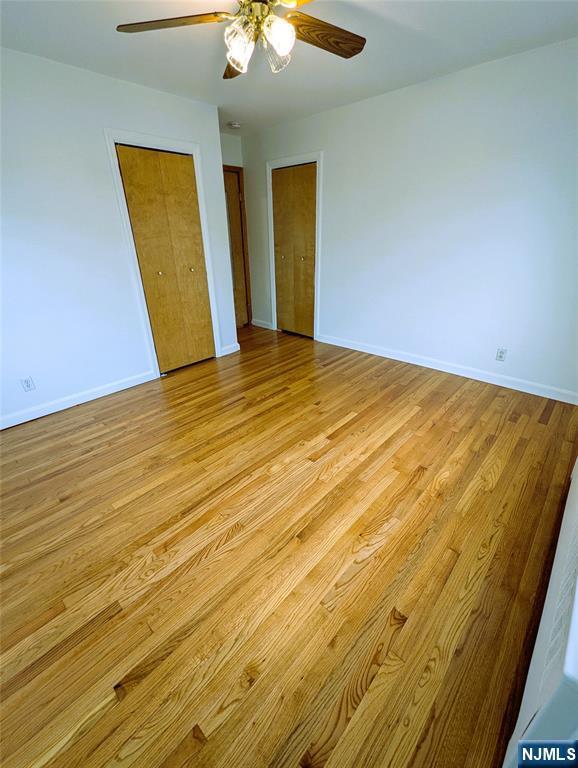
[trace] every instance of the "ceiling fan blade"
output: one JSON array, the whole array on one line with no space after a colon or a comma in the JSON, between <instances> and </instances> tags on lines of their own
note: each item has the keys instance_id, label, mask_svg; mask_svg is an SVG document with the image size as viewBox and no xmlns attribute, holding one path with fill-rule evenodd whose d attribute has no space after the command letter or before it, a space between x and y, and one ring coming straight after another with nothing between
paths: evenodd
<instances>
[{"instance_id":1,"label":"ceiling fan blade","mask_svg":"<svg viewBox=\"0 0 578 768\"><path fill-rule=\"evenodd\" d=\"M162 29L208 23L216 23L225 21L233 17L228 12L212 12L209 13L169 18L159 20L147 21L138 23L124 24L117 26L117 31L131 33Z\"/></svg>"},{"instance_id":2,"label":"ceiling fan blade","mask_svg":"<svg viewBox=\"0 0 578 768\"><path fill-rule=\"evenodd\" d=\"M229 63L227 63L227 66L223 75L223 79L231 79L236 77L242 74Z\"/></svg>"},{"instance_id":3,"label":"ceiling fan blade","mask_svg":"<svg viewBox=\"0 0 578 768\"><path fill-rule=\"evenodd\" d=\"M284 17L295 27L297 39L337 55L344 58L350 58L360 53L365 45L366 39L358 35L308 15L298 12L290 12Z\"/></svg>"}]
</instances>

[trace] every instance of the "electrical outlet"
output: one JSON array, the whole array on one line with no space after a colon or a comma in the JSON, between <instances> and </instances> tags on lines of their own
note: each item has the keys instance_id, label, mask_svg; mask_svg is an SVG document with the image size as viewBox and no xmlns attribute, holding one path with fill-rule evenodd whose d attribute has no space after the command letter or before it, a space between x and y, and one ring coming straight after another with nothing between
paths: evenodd
<instances>
[{"instance_id":1,"label":"electrical outlet","mask_svg":"<svg viewBox=\"0 0 578 768\"><path fill-rule=\"evenodd\" d=\"M22 387L25 392L29 392L35 390L36 388L34 381L32 377L26 377L28 378L21 379L20 382Z\"/></svg>"},{"instance_id":2,"label":"electrical outlet","mask_svg":"<svg viewBox=\"0 0 578 768\"><path fill-rule=\"evenodd\" d=\"M505 361L507 353L507 349L503 348L497 348L496 355L496 360L501 362Z\"/></svg>"}]
</instances>

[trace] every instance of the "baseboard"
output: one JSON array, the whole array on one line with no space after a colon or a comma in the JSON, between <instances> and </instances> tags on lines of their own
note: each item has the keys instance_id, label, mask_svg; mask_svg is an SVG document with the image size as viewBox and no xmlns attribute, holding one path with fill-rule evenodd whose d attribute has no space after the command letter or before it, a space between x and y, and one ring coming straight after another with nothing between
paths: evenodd
<instances>
[{"instance_id":1,"label":"baseboard","mask_svg":"<svg viewBox=\"0 0 578 768\"><path fill-rule=\"evenodd\" d=\"M240 351L240 346L238 343L234 343L221 348L219 354L216 356L220 357L235 353Z\"/></svg>"},{"instance_id":2,"label":"baseboard","mask_svg":"<svg viewBox=\"0 0 578 768\"><path fill-rule=\"evenodd\" d=\"M157 373L151 370L134 376L119 380L94 388L18 411L0 417L0 428L4 429L84 403L152 380L157 378Z\"/></svg>"},{"instance_id":3,"label":"baseboard","mask_svg":"<svg viewBox=\"0 0 578 768\"><path fill-rule=\"evenodd\" d=\"M271 330L276 330L272 323L264 321L263 321L253 318L251 321L251 325L253 325L257 327L266 329Z\"/></svg>"},{"instance_id":4,"label":"baseboard","mask_svg":"<svg viewBox=\"0 0 578 768\"><path fill-rule=\"evenodd\" d=\"M391 349L326 335L320 335L316 337L316 341L392 359L462 376L492 384L572 404L578 404L578 393L535 382L499 374L481 369L474 368L437 359L413 354L404 351Z\"/></svg>"},{"instance_id":5,"label":"baseboard","mask_svg":"<svg viewBox=\"0 0 578 768\"><path fill-rule=\"evenodd\" d=\"M520 391L572 404L578 405L578 393L518 378L497 374L491 372L405 352L327 335L318 335L316 341L413 364L458 375ZM112 382L104 385L8 414L0 416L0 429L4 429L102 397L156 379L158 374L151 370L134 376ZM241 350L237 342L222 348L219 356L224 356ZM271 324L253 319L251 324L272 330Z\"/></svg>"}]
</instances>

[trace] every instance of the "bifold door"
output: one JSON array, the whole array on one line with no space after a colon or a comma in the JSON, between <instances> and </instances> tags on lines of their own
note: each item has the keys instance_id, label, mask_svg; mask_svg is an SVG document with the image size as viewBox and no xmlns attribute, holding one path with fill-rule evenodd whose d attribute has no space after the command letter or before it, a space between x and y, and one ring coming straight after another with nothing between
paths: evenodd
<instances>
[{"instance_id":1,"label":"bifold door","mask_svg":"<svg viewBox=\"0 0 578 768\"><path fill-rule=\"evenodd\" d=\"M314 336L315 268L316 234L316 191L317 163L280 168L272 170L273 219L275 262L277 317L277 328L310 337Z\"/></svg>"},{"instance_id":2,"label":"bifold door","mask_svg":"<svg viewBox=\"0 0 578 768\"><path fill-rule=\"evenodd\" d=\"M117 149L118 158L160 371L165 372L214 356L215 350L193 156L118 144Z\"/></svg>"}]
</instances>

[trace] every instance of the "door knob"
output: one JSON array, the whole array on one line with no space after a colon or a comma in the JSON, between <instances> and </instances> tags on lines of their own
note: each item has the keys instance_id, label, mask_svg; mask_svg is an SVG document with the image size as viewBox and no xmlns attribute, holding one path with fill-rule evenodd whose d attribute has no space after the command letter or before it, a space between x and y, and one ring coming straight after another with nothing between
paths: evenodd
<instances>
[{"instance_id":1,"label":"door knob","mask_svg":"<svg viewBox=\"0 0 578 768\"><path fill-rule=\"evenodd\" d=\"M301 261L303 262L304 261L304 257L301 257Z\"/></svg>"},{"instance_id":2,"label":"door knob","mask_svg":"<svg viewBox=\"0 0 578 768\"><path fill-rule=\"evenodd\" d=\"M162 271L158 271L158 275L161 276L164 274Z\"/></svg>"},{"instance_id":3,"label":"door knob","mask_svg":"<svg viewBox=\"0 0 578 768\"><path fill-rule=\"evenodd\" d=\"M195 271L194 267L190 267L189 271L192 272L194 272Z\"/></svg>"}]
</instances>

